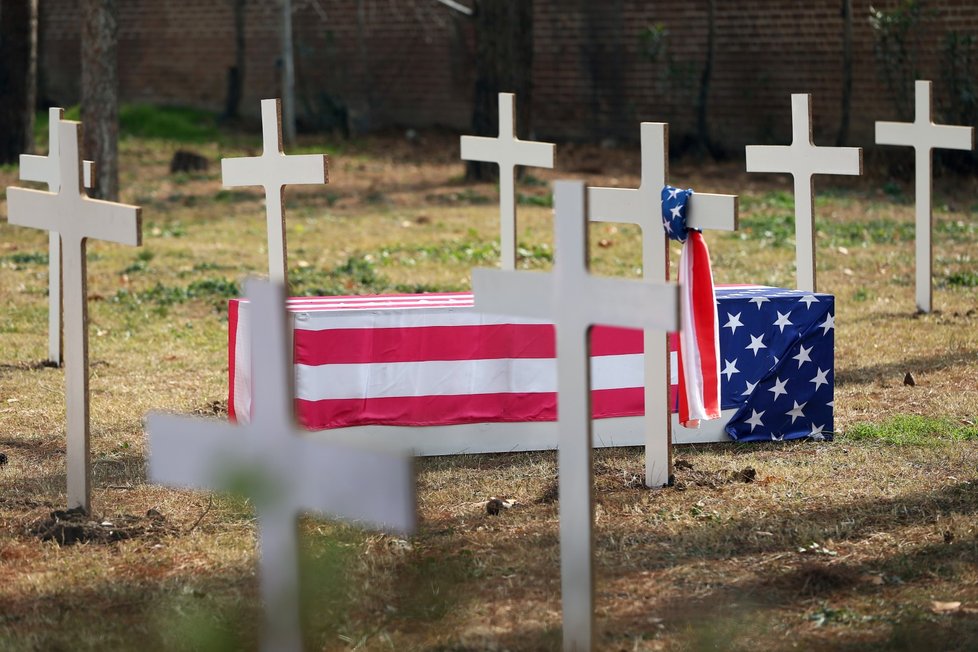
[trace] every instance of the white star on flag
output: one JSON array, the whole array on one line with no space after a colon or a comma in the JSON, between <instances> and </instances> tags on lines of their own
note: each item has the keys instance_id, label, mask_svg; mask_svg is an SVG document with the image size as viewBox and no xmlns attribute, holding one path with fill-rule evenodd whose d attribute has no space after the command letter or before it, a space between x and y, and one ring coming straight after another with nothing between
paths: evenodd
<instances>
[{"instance_id":1,"label":"white star on flag","mask_svg":"<svg viewBox=\"0 0 978 652\"><path fill-rule=\"evenodd\" d=\"M796 401L793 401L794 405L792 409L787 414L787 416L791 416L791 423L793 424L797 418L804 418L803 410L807 403L807 402L800 404Z\"/></svg>"},{"instance_id":2,"label":"white star on flag","mask_svg":"<svg viewBox=\"0 0 978 652\"><path fill-rule=\"evenodd\" d=\"M681 208L680 206L676 206L670 209L671 214L672 212L672 217L675 218L679 218L680 216Z\"/></svg>"},{"instance_id":3,"label":"white star on flag","mask_svg":"<svg viewBox=\"0 0 978 652\"><path fill-rule=\"evenodd\" d=\"M758 296L749 300L749 302L755 303L759 311L761 308L761 304L770 300L769 298L762 296Z\"/></svg>"},{"instance_id":4,"label":"white star on flag","mask_svg":"<svg viewBox=\"0 0 978 652\"><path fill-rule=\"evenodd\" d=\"M793 324L788 320L790 313L790 309L787 314L783 314L778 311L777 310L778 318L774 323L774 325L779 327L782 334L785 326L793 326Z\"/></svg>"},{"instance_id":5,"label":"white star on flag","mask_svg":"<svg viewBox=\"0 0 978 652\"><path fill-rule=\"evenodd\" d=\"M765 412L765 411L758 412L752 409L752 417L744 422L751 425L750 432L752 432L756 426L762 426L763 424L760 418Z\"/></svg>"},{"instance_id":6,"label":"white star on flag","mask_svg":"<svg viewBox=\"0 0 978 652\"><path fill-rule=\"evenodd\" d=\"M724 358L725 368L721 371L721 375L726 374L727 376L727 380L729 381L734 373L740 373L736 366L737 359L735 358L732 362L725 359Z\"/></svg>"},{"instance_id":7,"label":"white star on flag","mask_svg":"<svg viewBox=\"0 0 978 652\"><path fill-rule=\"evenodd\" d=\"M728 313L728 322L723 326L726 328L730 328L733 335L736 331L737 327L743 326L742 322L740 321L740 317L742 313L738 313L735 315Z\"/></svg>"},{"instance_id":8,"label":"white star on flag","mask_svg":"<svg viewBox=\"0 0 978 652\"><path fill-rule=\"evenodd\" d=\"M680 189L678 188L673 187L668 191L669 195L668 199L675 199L680 191Z\"/></svg>"},{"instance_id":9,"label":"white star on flag","mask_svg":"<svg viewBox=\"0 0 978 652\"><path fill-rule=\"evenodd\" d=\"M807 348L800 344L800 349L799 354L791 358L798 361L798 368L800 369L803 363L812 361L808 354L812 351L813 347L809 347Z\"/></svg>"},{"instance_id":10,"label":"white star on flag","mask_svg":"<svg viewBox=\"0 0 978 652\"><path fill-rule=\"evenodd\" d=\"M828 384L827 375L830 370L823 371L819 368L817 373L815 377L810 381L816 384L815 392L817 391L822 384Z\"/></svg>"},{"instance_id":11,"label":"white star on flag","mask_svg":"<svg viewBox=\"0 0 978 652\"><path fill-rule=\"evenodd\" d=\"M824 425L820 426L813 423L811 432L809 436L815 439L820 439L818 440L824 439L823 433Z\"/></svg>"},{"instance_id":12,"label":"white star on flag","mask_svg":"<svg viewBox=\"0 0 978 652\"><path fill-rule=\"evenodd\" d=\"M745 348L752 350L756 358L758 350L764 348L768 347L762 343L763 336L756 336L750 335L751 339L751 343Z\"/></svg>"},{"instance_id":13,"label":"white star on flag","mask_svg":"<svg viewBox=\"0 0 978 652\"><path fill-rule=\"evenodd\" d=\"M758 383L757 382L753 383L746 381L747 388L740 396L747 396L751 395L754 391Z\"/></svg>"},{"instance_id":14,"label":"white star on flag","mask_svg":"<svg viewBox=\"0 0 978 652\"><path fill-rule=\"evenodd\" d=\"M776 377L776 381L774 386L768 390L774 393L774 401L776 401L780 395L786 395L787 393L785 386L788 379L782 380Z\"/></svg>"},{"instance_id":15,"label":"white star on flag","mask_svg":"<svg viewBox=\"0 0 978 652\"><path fill-rule=\"evenodd\" d=\"M809 294L799 299L799 302L802 302L806 304L806 308L810 308L811 303L818 302L820 301L813 295Z\"/></svg>"},{"instance_id":16,"label":"white star on flag","mask_svg":"<svg viewBox=\"0 0 978 652\"><path fill-rule=\"evenodd\" d=\"M825 321L821 324L818 325L823 328L823 335L827 334L830 329L834 329L834 315L828 314Z\"/></svg>"}]
</instances>

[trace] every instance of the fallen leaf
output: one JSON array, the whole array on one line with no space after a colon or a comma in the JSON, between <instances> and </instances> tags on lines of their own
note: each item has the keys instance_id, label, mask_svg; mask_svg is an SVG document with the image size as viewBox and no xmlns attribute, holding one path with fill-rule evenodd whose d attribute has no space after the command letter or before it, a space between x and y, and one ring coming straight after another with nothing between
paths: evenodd
<instances>
[{"instance_id":1,"label":"fallen leaf","mask_svg":"<svg viewBox=\"0 0 978 652\"><path fill-rule=\"evenodd\" d=\"M945 602L941 601L931 601L931 611L936 614L947 613L952 613L958 611L961 607L961 601L955 601Z\"/></svg>"}]
</instances>

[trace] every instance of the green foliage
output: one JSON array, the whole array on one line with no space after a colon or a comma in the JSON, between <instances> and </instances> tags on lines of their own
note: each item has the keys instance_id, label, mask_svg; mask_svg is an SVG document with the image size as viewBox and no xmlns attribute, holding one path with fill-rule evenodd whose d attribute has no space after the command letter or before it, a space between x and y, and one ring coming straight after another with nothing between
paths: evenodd
<instances>
[{"instance_id":1,"label":"green foliage","mask_svg":"<svg viewBox=\"0 0 978 652\"><path fill-rule=\"evenodd\" d=\"M17 252L2 257L2 260L7 261L16 265L25 265L32 264L47 265L49 261L49 255L37 252Z\"/></svg>"},{"instance_id":2,"label":"green foliage","mask_svg":"<svg viewBox=\"0 0 978 652\"><path fill-rule=\"evenodd\" d=\"M141 104L137 105L123 105L119 111L120 137L126 137L155 139L188 143L215 142L218 138L217 120L215 114L197 109L174 107L160 107ZM48 139L49 120L47 111L37 112L35 123L35 142L46 144ZM65 120L81 120L80 107L76 105L65 109Z\"/></svg>"},{"instance_id":3,"label":"green foliage","mask_svg":"<svg viewBox=\"0 0 978 652\"><path fill-rule=\"evenodd\" d=\"M975 84L974 67L975 52L978 39L975 35L951 31L944 35L941 45L941 73L949 99L943 111L945 120L953 124L972 125L978 123L978 89Z\"/></svg>"},{"instance_id":4,"label":"green foliage","mask_svg":"<svg viewBox=\"0 0 978 652\"><path fill-rule=\"evenodd\" d=\"M664 52L667 38L669 32L662 23L655 23L645 27L639 34L640 52L646 59L652 62L657 61L660 56Z\"/></svg>"},{"instance_id":5,"label":"green foliage","mask_svg":"<svg viewBox=\"0 0 978 652\"><path fill-rule=\"evenodd\" d=\"M395 283L383 275L378 273L372 256L354 255L332 270L320 270L310 267L292 269L289 273L290 289L298 296L327 296L394 293L411 293L453 291L459 288L424 284L405 284Z\"/></svg>"},{"instance_id":6,"label":"green foliage","mask_svg":"<svg viewBox=\"0 0 978 652\"><path fill-rule=\"evenodd\" d=\"M971 271L965 271L963 272L956 272L947 276L946 283L949 286L971 288L978 287L978 273Z\"/></svg>"},{"instance_id":7,"label":"green foliage","mask_svg":"<svg viewBox=\"0 0 978 652\"><path fill-rule=\"evenodd\" d=\"M924 446L942 443L978 440L978 426L973 424L957 423L948 419L943 419L914 415L906 415L896 414L881 424L860 423L852 425L845 433L845 438L857 441L876 441L887 444L905 446Z\"/></svg>"},{"instance_id":8,"label":"green foliage","mask_svg":"<svg viewBox=\"0 0 978 652\"><path fill-rule=\"evenodd\" d=\"M553 198L551 194L541 195L533 195L521 193L517 193L517 203L520 205L526 205L544 207L549 208L553 208Z\"/></svg>"},{"instance_id":9,"label":"green foliage","mask_svg":"<svg viewBox=\"0 0 978 652\"><path fill-rule=\"evenodd\" d=\"M874 37L874 52L878 68L878 72L901 120L912 121L914 116L914 98L913 85L918 75L916 33L921 21L922 12L919 0L902 0L893 10L877 9L871 6L869 20Z\"/></svg>"},{"instance_id":10,"label":"green foliage","mask_svg":"<svg viewBox=\"0 0 978 652\"><path fill-rule=\"evenodd\" d=\"M120 135L124 137L132 137L173 141L187 143L212 142L218 140L218 133L215 114L195 109L175 107L159 107L147 105L123 105L120 111Z\"/></svg>"},{"instance_id":11,"label":"green foliage","mask_svg":"<svg viewBox=\"0 0 978 652\"><path fill-rule=\"evenodd\" d=\"M113 302L133 307L144 304L153 304L163 307L192 300L209 300L214 302L216 308L220 308L225 304L227 299L241 296L240 288L236 282L221 278L208 278L192 282L185 287L170 286L159 283L147 290L133 292L127 289L120 289L113 297Z\"/></svg>"},{"instance_id":12,"label":"green foliage","mask_svg":"<svg viewBox=\"0 0 978 652\"><path fill-rule=\"evenodd\" d=\"M415 266L421 263L452 264L459 264L467 267L492 264L499 260L500 252L498 241L461 240L436 243L429 245L397 245L380 249L379 263L384 266L396 265ZM523 243L517 243L517 257L523 268L536 268L553 261L553 252L547 243L537 243L530 245Z\"/></svg>"}]
</instances>

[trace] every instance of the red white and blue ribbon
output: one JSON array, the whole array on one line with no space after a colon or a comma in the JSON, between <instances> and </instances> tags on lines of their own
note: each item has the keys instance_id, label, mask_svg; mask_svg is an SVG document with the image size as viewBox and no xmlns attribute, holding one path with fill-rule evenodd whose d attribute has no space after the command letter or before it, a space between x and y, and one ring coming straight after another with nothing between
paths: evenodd
<instances>
[{"instance_id":1,"label":"red white and blue ribbon","mask_svg":"<svg viewBox=\"0 0 978 652\"><path fill-rule=\"evenodd\" d=\"M686 227L687 202L694 191L665 186L662 191L662 217L664 229L670 238L683 243L679 272L681 322L678 361L678 410L680 423L686 427L698 427L699 421L720 418L720 366L718 317L712 272L708 249L701 232Z\"/></svg>"}]
</instances>

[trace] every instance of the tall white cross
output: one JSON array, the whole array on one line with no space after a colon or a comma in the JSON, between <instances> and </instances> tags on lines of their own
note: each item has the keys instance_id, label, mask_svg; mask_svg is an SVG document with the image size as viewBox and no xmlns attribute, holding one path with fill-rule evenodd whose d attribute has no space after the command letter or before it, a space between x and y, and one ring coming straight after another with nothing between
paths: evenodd
<instances>
[{"instance_id":1,"label":"tall white cross","mask_svg":"<svg viewBox=\"0 0 978 652\"><path fill-rule=\"evenodd\" d=\"M519 165L548 168L553 168L555 146L550 143L523 141L516 137L514 95L510 93L498 93L499 134L497 138L469 136L460 136L461 159L499 163L500 205L501 267L506 270L515 269L517 259L516 250L516 213L515 168Z\"/></svg>"},{"instance_id":2,"label":"tall white cross","mask_svg":"<svg viewBox=\"0 0 978 652\"><path fill-rule=\"evenodd\" d=\"M263 186L265 191L269 266L269 279L287 285L287 250L283 201L285 185L299 184L319 184L328 183L328 164L326 155L284 155L282 141L281 101L277 99L263 99L261 103L263 138L263 154L257 157L242 157L222 160L222 180L225 187L244 186Z\"/></svg>"},{"instance_id":3,"label":"tall white cross","mask_svg":"<svg viewBox=\"0 0 978 652\"><path fill-rule=\"evenodd\" d=\"M246 291L252 305L252 350L255 408L251 423L237 426L221 421L153 413L146 418L149 441L149 476L153 482L189 488L244 489L255 506L258 520L259 578L265 616L262 649L268 651L301 651L297 516L299 512L312 511L385 529L406 532L414 530L416 518L413 460L409 456L346 446L315 439L295 425L293 383L286 324L284 286L275 282L249 281Z\"/></svg>"},{"instance_id":4,"label":"tall white cross","mask_svg":"<svg viewBox=\"0 0 978 652\"><path fill-rule=\"evenodd\" d=\"M818 174L862 175L862 149L849 147L819 147L814 145L812 139L810 94L791 94L793 139L791 146L746 146L746 171L751 172L786 173L793 174L794 184L796 247L796 268L798 289L810 292L816 291L816 271L815 264L813 175Z\"/></svg>"},{"instance_id":5,"label":"tall white cross","mask_svg":"<svg viewBox=\"0 0 978 652\"><path fill-rule=\"evenodd\" d=\"M973 127L940 125L934 123L931 118L931 81L916 80L915 85L915 118L914 123L876 122L876 144L912 146L915 150L915 203L916 225L915 241L916 257L916 301L919 311L930 312L932 308L932 246L931 233L933 222L931 201L932 181L932 149L937 148L971 150L974 146Z\"/></svg>"},{"instance_id":6,"label":"tall white cross","mask_svg":"<svg viewBox=\"0 0 978 652\"><path fill-rule=\"evenodd\" d=\"M49 151L47 156L21 154L20 159L20 179L26 181L35 181L47 184L49 192L56 193L60 190L59 147L59 125L65 111L61 108L53 107L49 109ZM62 327L61 304L61 246L59 233L51 231L49 235L49 339L48 360L55 364L62 363L61 341ZM92 161L83 161L83 184L85 188L91 188L93 183L94 165Z\"/></svg>"},{"instance_id":7,"label":"tall white cross","mask_svg":"<svg viewBox=\"0 0 978 652\"><path fill-rule=\"evenodd\" d=\"M556 328L558 378L559 481L559 503L564 650L589 650L593 644L594 600L593 566L592 421L590 392L589 331L594 323L666 331L676 330L678 323L678 286L589 275L587 239L588 221L584 183L573 181L562 181L555 183L555 263L552 273L480 269L473 270L472 280L476 309L481 312L524 316L553 320Z\"/></svg>"},{"instance_id":8,"label":"tall white cross","mask_svg":"<svg viewBox=\"0 0 978 652\"><path fill-rule=\"evenodd\" d=\"M595 187L588 190L590 220L638 224L642 230L643 277L648 281L662 284L669 279L668 239L662 226L661 192L668 179L668 125L664 123L641 123L641 181L638 189L626 189ZM649 330L645 332L645 389L646 487L659 487L668 483L671 472L671 422L669 400L670 375L668 337L660 332ZM697 193L691 196L687 207L687 225L692 228L733 231L737 228L738 209L737 196Z\"/></svg>"},{"instance_id":9,"label":"tall white cross","mask_svg":"<svg viewBox=\"0 0 978 652\"><path fill-rule=\"evenodd\" d=\"M57 157L61 182L57 193L10 187L7 192L9 223L59 233L63 249L65 352L67 435L67 490L69 507L81 506L89 512L91 492L89 417L87 289L86 266L86 240L91 238L136 246L141 245L141 211L140 207L92 199L85 194L81 185L81 162L79 158L80 123L61 120L58 135L60 151Z\"/></svg>"}]
</instances>

